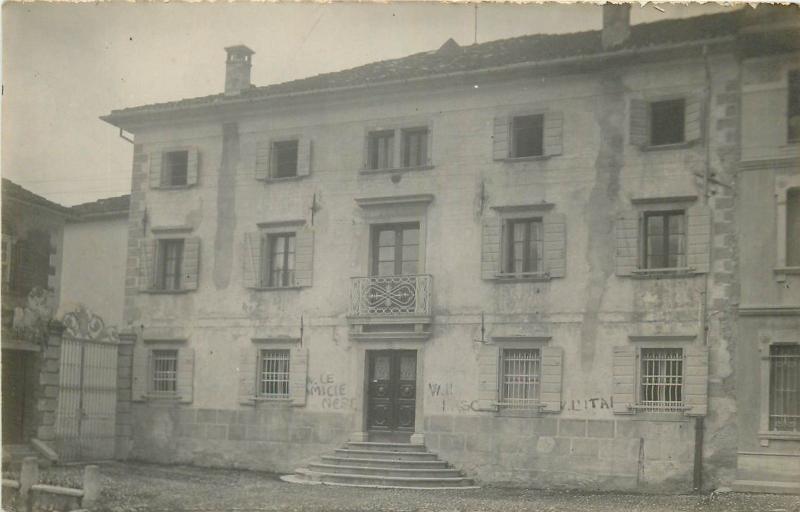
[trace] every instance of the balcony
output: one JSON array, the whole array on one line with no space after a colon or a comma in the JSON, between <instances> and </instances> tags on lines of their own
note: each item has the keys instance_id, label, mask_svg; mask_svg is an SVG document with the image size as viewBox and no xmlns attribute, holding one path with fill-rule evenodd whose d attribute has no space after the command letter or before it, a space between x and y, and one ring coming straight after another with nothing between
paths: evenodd
<instances>
[{"instance_id":1,"label":"balcony","mask_svg":"<svg viewBox=\"0 0 800 512\"><path fill-rule=\"evenodd\" d=\"M408 275L355 277L351 279L351 299L349 319L353 329L352 335L356 338L365 339L426 339L430 335L432 276L431 275Z\"/></svg>"}]
</instances>

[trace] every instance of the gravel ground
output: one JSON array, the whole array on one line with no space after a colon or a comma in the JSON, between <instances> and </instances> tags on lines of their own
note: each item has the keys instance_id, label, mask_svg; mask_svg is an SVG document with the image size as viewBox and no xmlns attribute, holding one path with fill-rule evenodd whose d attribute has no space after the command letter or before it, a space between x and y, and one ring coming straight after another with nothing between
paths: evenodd
<instances>
[{"instance_id":1,"label":"gravel ground","mask_svg":"<svg viewBox=\"0 0 800 512\"><path fill-rule=\"evenodd\" d=\"M474 490L452 491L369 490L318 485L314 486L290 484L280 481L277 475L244 471L201 468L185 466L164 466L136 463L108 463L100 466L104 487L101 510L113 512L166 511L385 511L498 512L534 511L539 512L574 511L632 512L645 511L721 511L800 512L800 496L729 494L709 495L645 495L606 493L593 493L490 487ZM81 467L60 467L47 470L47 478L56 481L73 481L80 478Z\"/></svg>"}]
</instances>

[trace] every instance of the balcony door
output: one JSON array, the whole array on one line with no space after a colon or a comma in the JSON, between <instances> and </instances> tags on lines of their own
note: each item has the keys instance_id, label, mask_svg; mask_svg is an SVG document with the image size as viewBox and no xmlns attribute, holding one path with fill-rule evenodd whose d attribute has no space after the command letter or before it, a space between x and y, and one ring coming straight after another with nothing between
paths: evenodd
<instances>
[{"instance_id":1,"label":"balcony door","mask_svg":"<svg viewBox=\"0 0 800 512\"><path fill-rule=\"evenodd\" d=\"M403 224L379 225L373 226L371 235L372 247L372 258L370 272L371 276L388 276L413 275L418 273L419 261L419 223L405 223Z\"/></svg>"}]
</instances>

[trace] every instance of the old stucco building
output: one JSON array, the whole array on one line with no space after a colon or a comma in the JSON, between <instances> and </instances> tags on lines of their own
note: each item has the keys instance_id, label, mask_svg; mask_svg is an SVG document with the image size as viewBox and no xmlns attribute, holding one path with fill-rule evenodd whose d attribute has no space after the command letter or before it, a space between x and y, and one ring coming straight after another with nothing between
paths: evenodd
<instances>
[{"instance_id":1,"label":"old stucco building","mask_svg":"<svg viewBox=\"0 0 800 512\"><path fill-rule=\"evenodd\" d=\"M603 30L572 34L523 37L463 47L451 40L435 51L267 87L250 86L253 51L243 46L229 47L224 94L114 111L103 119L135 135L124 319L134 343L131 402L118 401L118 454L147 460L254 468L286 472L314 463L299 476L347 483L335 466L345 457L361 460L376 452L425 446L479 482L682 490L735 480L738 446L758 440L736 428L753 405L737 405L737 371L752 371L758 358L744 361L736 321L741 312L739 278L749 271L739 261L736 200L741 128L764 132L742 121L749 75L760 77L758 65L743 67L739 44L744 28L756 34L775 19L742 11L630 27L626 7L603 10ZM791 40L771 25L773 36L750 49L797 64ZM415 486L414 476L398 477L390 467L360 474L358 482ZM768 90L787 101L780 70ZM797 307L798 297L782 296L758 301ZM796 34L798 20L785 12L780 29ZM797 456L797 441L779 441L782 456ZM784 121L778 108L758 121L766 125ZM779 155L752 155L761 159L797 157L796 146ZM318 463L312 461L349 441L348 448ZM797 168L784 165L778 174L792 180ZM763 201L771 201L772 182L763 181ZM790 318L779 318L781 332L791 333Z\"/></svg>"}]
</instances>

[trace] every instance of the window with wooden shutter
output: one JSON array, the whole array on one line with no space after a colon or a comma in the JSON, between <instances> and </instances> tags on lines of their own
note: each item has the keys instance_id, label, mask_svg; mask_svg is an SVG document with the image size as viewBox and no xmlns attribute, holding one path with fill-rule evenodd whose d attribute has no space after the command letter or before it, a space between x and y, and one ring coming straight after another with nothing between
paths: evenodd
<instances>
[{"instance_id":1,"label":"window with wooden shutter","mask_svg":"<svg viewBox=\"0 0 800 512\"><path fill-rule=\"evenodd\" d=\"M710 208L702 204L698 204L691 207L687 210L687 239L686 258L687 264L695 273L705 273L709 272L710 266L710 257L711 225L712 221Z\"/></svg>"},{"instance_id":2,"label":"window with wooden shutter","mask_svg":"<svg viewBox=\"0 0 800 512\"><path fill-rule=\"evenodd\" d=\"M194 350L186 347L181 347L178 352L177 399L182 403L191 403L193 399L194 367Z\"/></svg>"},{"instance_id":3,"label":"window with wooden shutter","mask_svg":"<svg viewBox=\"0 0 800 512\"><path fill-rule=\"evenodd\" d=\"M162 186L162 151L155 151L149 154L149 171L148 180L150 188L157 189Z\"/></svg>"},{"instance_id":4,"label":"window with wooden shutter","mask_svg":"<svg viewBox=\"0 0 800 512\"><path fill-rule=\"evenodd\" d=\"M649 131L650 135L648 143L651 147L679 144L685 141L686 117L685 100L682 98L651 102L649 105Z\"/></svg>"},{"instance_id":5,"label":"window with wooden shutter","mask_svg":"<svg viewBox=\"0 0 800 512\"><path fill-rule=\"evenodd\" d=\"M270 149L271 143L268 141L258 141L256 145L254 168L255 178L258 180L269 180L270 160Z\"/></svg>"},{"instance_id":6,"label":"window with wooden shutter","mask_svg":"<svg viewBox=\"0 0 800 512\"><path fill-rule=\"evenodd\" d=\"M509 117L505 116L499 116L494 119L493 130L493 160L503 160L509 158L510 154L510 139L509 135L510 121Z\"/></svg>"},{"instance_id":7,"label":"window with wooden shutter","mask_svg":"<svg viewBox=\"0 0 800 512\"><path fill-rule=\"evenodd\" d=\"M200 260L200 240L197 236L184 239L182 263L182 273L181 290L197 290L199 282Z\"/></svg>"},{"instance_id":8,"label":"window with wooden shutter","mask_svg":"<svg viewBox=\"0 0 800 512\"><path fill-rule=\"evenodd\" d=\"M299 228L295 235L295 268L294 285L301 287L308 287L312 286L313 276L314 231L310 228Z\"/></svg>"},{"instance_id":9,"label":"window with wooden shutter","mask_svg":"<svg viewBox=\"0 0 800 512\"><path fill-rule=\"evenodd\" d=\"M685 99L684 130L684 140L688 143L694 142L702 139L703 135L704 120L703 115L703 99L699 96L692 96Z\"/></svg>"},{"instance_id":10,"label":"window with wooden shutter","mask_svg":"<svg viewBox=\"0 0 800 512\"><path fill-rule=\"evenodd\" d=\"M544 271L551 277L564 277L566 269L566 215L557 213L550 213L545 215L543 220L544 234Z\"/></svg>"},{"instance_id":11,"label":"window with wooden shutter","mask_svg":"<svg viewBox=\"0 0 800 512\"><path fill-rule=\"evenodd\" d=\"M481 274L483 279L489 280L496 279L500 271L501 251L501 221L496 217L492 216L488 216L483 219L482 236L482 243Z\"/></svg>"},{"instance_id":12,"label":"window with wooden shutter","mask_svg":"<svg viewBox=\"0 0 800 512\"><path fill-rule=\"evenodd\" d=\"M198 184L198 178L200 162L200 156L197 148L192 147L187 150L187 171L186 186L192 186Z\"/></svg>"},{"instance_id":13,"label":"window with wooden shutter","mask_svg":"<svg viewBox=\"0 0 800 512\"><path fill-rule=\"evenodd\" d=\"M298 151L297 176L307 176L311 174L312 166L313 148L311 139L301 138L298 143L299 144Z\"/></svg>"},{"instance_id":14,"label":"window with wooden shutter","mask_svg":"<svg viewBox=\"0 0 800 512\"><path fill-rule=\"evenodd\" d=\"M686 408L686 415L695 416L706 416L708 409L708 387L709 365L709 351L707 346L692 344L685 347L684 351L685 355L684 370L684 386L683 397Z\"/></svg>"},{"instance_id":15,"label":"window with wooden shutter","mask_svg":"<svg viewBox=\"0 0 800 512\"><path fill-rule=\"evenodd\" d=\"M141 401L145 400L148 392L150 375L149 376L150 361L149 363L150 354L150 350L146 349L141 343L134 347L132 365L131 385L133 401Z\"/></svg>"},{"instance_id":16,"label":"window with wooden shutter","mask_svg":"<svg viewBox=\"0 0 800 512\"><path fill-rule=\"evenodd\" d=\"M293 406L306 406L306 388L308 372L308 349L301 347L290 349L289 358L290 358L289 369L289 396Z\"/></svg>"},{"instance_id":17,"label":"window with wooden shutter","mask_svg":"<svg viewBox=\"0 0 800 512\"><path fill-rule=\"evenodd\" d=\"M543 143L544 155L549 156L561 155L563 152L563 127L564 119L563 112L559 111L549 111L544 114L544 139Z\"/></svg>"},{"instance_id":18,"label":"window with wooden shutter","mask_svg":"<svg viewBox=\"0 0 800 512\"><path fill-rule=\"evenodd\" d=\"M293 139L289 140L277 141L272 142L270 161L271 168L270 177L274 179L293 177L298 176L298 163L299 143L298 139Z\"/></svg>"},{"instance_id":19,"label":"window with wooden shutter","mask_svg":"<svg viewBox=\"0 0 800 512\"><path fill-rule=\"evenodd\" d=\"M155 283L156 251L157 241L153 239L144 239L140 241L139 271L139 289L142 291L147 291L155 288Z\"/></svg>"},{"instance_id":20,"label":"window with wooden shutter","mask_svg":"<svg viewBox=\"0 0 800 512\"><path fill-rule=\"evenodd\" d=\"M648 103L640 99L631 99L629 103L629 140L630 144L641 147L648 146L650 137L648 122Z\"/></svg>"},{"instance_id":21,"label":"window with wooden shutter","mask_svg":"<svg viewBox=\"0 0 800 512\"><path fill-rule=\"evenodd\" d=\"M615 414L632 414L634 410L632 406L635 404L635 378L636 372L635 368L636 354L636 350L634 346L615 346L613 350L613 409Z\"/></svg>"},{"instance_id":22,"label":"window with wooden shutter","mask_svg":"<svg viewBox=\"0 0 800 512\"><path fill-rule=\"evenodd\" d=\"M261 267L262 233L257 231L245 233L242 255L243 283L246 288L261 288Z\"/></svg>"},{"instance_id":23,"label":"window with wooden shutter","mask_svg":"<svg viewBox=\"0 0 800 512\"><path fill-rule=\"evenodd\" d=\"M542 366L542 387L540 399L544 412L561 412L563 368L563 348L554 346L546 346L541 348Z\"/></svg>"},{"instance_id":24,"label":"window with wooden shutter","mask_svg":"<svg viewBox=\"0 0 800 512\"><path fill-rule=\"evenodd\" d=\"M256 393L257 351L255 347L249 345L240 349L239 360L238 375L239 379L238 392L238 399L240 404L245 405L254 405Z\"/></svg>"},{"instance_id":25,"label":"window with wooden shutter","mask_svg":"<svg viewBox=\"0 0 800 512\"><path fill-rule=\"evenodd\" d=\"M499 358L500 354L498 345L488 344L481 344L478 356L478 410L493 411L497 410L497 404L499 396Z\"/></svg>"}]
</instances>

